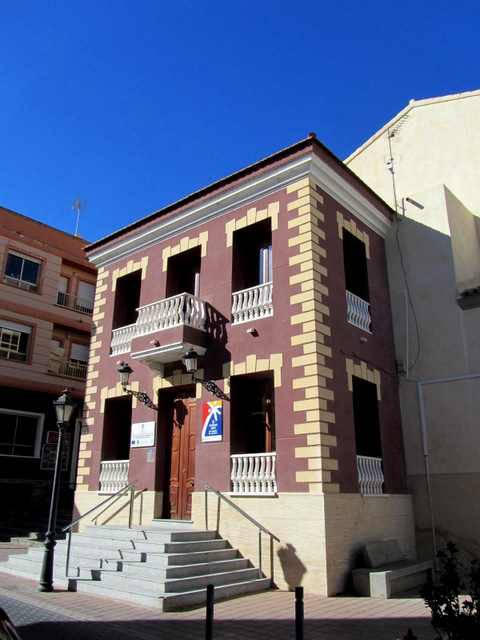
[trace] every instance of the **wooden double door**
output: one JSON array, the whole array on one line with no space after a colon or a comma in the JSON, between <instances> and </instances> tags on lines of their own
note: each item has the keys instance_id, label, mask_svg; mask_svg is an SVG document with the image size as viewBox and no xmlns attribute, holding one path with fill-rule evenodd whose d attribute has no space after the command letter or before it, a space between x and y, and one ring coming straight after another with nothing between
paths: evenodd
<instances>
[{"instance_id":1,"label":"wooden double door","mask_svg":"<svg viewBox=\"0 0 480 640\"><path fill-rule=\"evenodd\" d=\"M170 464L169 491L169 502L168 506L170 519L191 520L192 506L192 495L195 485L195 438L196 416L196 402L194 398L186 397L173 398L173 405L171 431Z\"/></svg>"}]
</instances>

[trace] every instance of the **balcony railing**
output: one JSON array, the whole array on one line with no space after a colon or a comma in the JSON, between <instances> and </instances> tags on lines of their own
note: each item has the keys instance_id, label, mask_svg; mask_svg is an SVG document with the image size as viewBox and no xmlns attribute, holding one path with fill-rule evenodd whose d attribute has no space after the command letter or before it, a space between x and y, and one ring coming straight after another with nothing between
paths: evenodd
<instances>
[{"instance_id":1,"label":"balcony railing","mask_svg":"<svg viewBox=\"0 0 480 640\"><path fill-rule=\"evenodd\" d=\"M130 352L131 348L131 342L136 334L136 324L132 324L112 330L111 349L112 356Z\"/></svg>"},{"instance_id":2,"label":"balcony railing","mask_svg":"<svg viewBox=\"0 0 480 640\"><path fill-rule=\"evenodd\" d=\"M272 301L273 287L273 283L270 282L237 292L232 294L232 310L233 324L245 322L273 315L273 305Z\"/></svg>"},{"instance_id":3,"label":"balcony railing","mask_svg":"<svg viewBox=\"0 0 480 640\"><path fill-rule=\"evenodd\" d=\"M100 483L100 493L109 494L113 494L128 485L129 460L110 460L101 462L101 469L99 481Z\"/></svg>"},{"instance_id":4,"label":"balcony railing","mask_svg":"<svg viewBox=\"0 0 480 640\"><path fill-rule=\"evenodd\" d=\"M62 292L58 292L57 297L57 304L60 306L80 311L84 313L92 314L94 304L92 300L86 299L81 297L66 293Z\"/></svg>"},{"instance_id":5,"label":"balcony railing","mask_svg":"<svg viewBox=\"0 0 480 640\"><path fill-rule=\"evenodd\" d=\"M347 318L348 322L359 328L369 332L371 331L371 324L370 307L369 303L346 290L347 312Z\"/></svg>"},{"instance_id":6,"label":"balcony railing","mask_svg":"<svg viewBox=\"0 0 480 640\"><path fill-rule=\"evenodd\" d=\"M66 360L59 359L54 356L50 356L48 366L48 372L77 379L86 379L87 368L87 364Z\"/></svg>"},{"instance_id":7,"label":"balcony railing","mask_svg":"<svg viewBox=\"0 0 480 640\"><path fill-rule=\"evenodd\" d=\"M141 307L137 309L138 315L136 323L112 330L111 350L112 356L130 352L133 338L177 326L185 325L204 330L206 318L206 309L204 301L190 294L184 293Z\"/></svg>"},{"instance_id":8,"label":"balcony railing","mask_svg":"<svg viewBox=\"0 0 480 640\"><path fill-rule=\"evenodd\" d=\"M231 455L231 470L232 492L235 494L252 495L273 495L277 492L276 469L276 453L241 454L237 454Z\"/></svg>"},{"instance_id":9,"label":"balcony railing","mask_svg":"<svg viewBox=\"0 0 480 640\"><path fill-rule=\"evenodd\" d=\"M172 327L182 325L187 325L202 330L204 329L206 314L204 301L192 295L183 292L182 294L171 297L139 308L137 321L136 323L137 331L136 335L144 335Z\"/></svg>"},{"instance_id":10,"label":"balcony railing","mask_svg":"<svg viewBox=\"0 0 480 640\"><path fill-rule=\"evenodd\" d=\"M357 456L358 485L360 494L382 494L383 492L384 477L382 469L382 459L373 457L363 456Z\"/></svg>"}]
</instances>

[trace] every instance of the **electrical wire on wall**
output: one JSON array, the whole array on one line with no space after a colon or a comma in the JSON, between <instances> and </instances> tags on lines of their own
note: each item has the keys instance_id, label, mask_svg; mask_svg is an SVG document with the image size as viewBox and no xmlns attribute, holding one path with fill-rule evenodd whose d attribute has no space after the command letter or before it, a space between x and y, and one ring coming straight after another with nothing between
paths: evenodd
<instances>
[{"instance_id":1,"label":"electrical wire on wall","mask_svg":"<svg viewBox=\"0 0 480 640\"><path fill-rule=\"evenodd\" d=\"M418 322L410 291L402 250L399 237L400 219L397 218L397 225L395 234L395 238L399 254L400 262L403 274L406 294L406 305L407 307L406 312L408 315L408 308L410 308L414 322L417 346L417 351L411 365L408 358L406 369L407 378L409 373L413 368L418 360L420 355L420 335ZM407 335L407 345L410 343ZM408 334L408 324L406 330Z\"/></svg>"},{"instance_id":2,"label":"electrical wire on wall","mask_svg":"<svg viewBox=\"0 0 480 640\"><path fill-rule=\"evenodd\" d=\"M420 354L420 335L418 321L410 291L404 259L399 237L400 223L402 218L399 214L399 206L397 196L395 173L395 157L392 147L392 140L402 129L409 117L409 114L405 114L396 124L393 128L388 128L387 133L389 155L386 161L387 168L391 174L392 182L393 199L395 214L397 225L395 236L396 243L398 250L405 286L406 327L406 364L405 373L407 377L409 373L415 365L419 358ZM417 342L417 351L412 363L410 363L409 352L409 333L408 312L410 308L413 317ZM402 197L401 211L404 218L405 214L405 201ZM408 201L423 209L422 206L408 198Z\"/></svg>"}]
</instances>

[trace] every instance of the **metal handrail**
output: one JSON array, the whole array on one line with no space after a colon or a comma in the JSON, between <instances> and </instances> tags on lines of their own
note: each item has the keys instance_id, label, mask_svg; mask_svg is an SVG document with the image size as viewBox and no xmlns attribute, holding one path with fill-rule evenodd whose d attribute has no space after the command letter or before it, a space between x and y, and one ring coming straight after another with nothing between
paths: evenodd
<instances>
[{"instance_id":1,"label":"metal handrail","mask_svg":"<svg viewBox=\"0 0 480 640\"><path fill-rule=\"evenodd\" d=\"M66 557L65 576L68 577L70 557L72 529L76 524L89 515L108 503L112 504L130 490L129 511L129 517L128 526L130 529L132 525L134 494L134 488L138 481L137 479L108 497L100 503L65 526L61 529L62 533L68 532L67 552ZM98 518L106 509L102 511L95 520L95 526Z\"/></svg>"},{"instance_id":2,"label":"metal handrail","mask_svg":"<svg viewBox=\"0 0 480 640\"><path fill-rule=\"evenodd\" d=\"M206 482L202 480L201 481L205 488L205 526L208 531L208 492L209 490L216 494L218 498L224 501L241 515L258 528L258 534L259 538L258 543L258 551L259 561L258 565L259 569L259 578L263 576L262 569L262 540L261 536L262 532L270 537L270 576L271 582L273 585L274 577L274 555L273 540L280 542L280 539L237 505L219 491Z\"/></svg>"}]
</instances>

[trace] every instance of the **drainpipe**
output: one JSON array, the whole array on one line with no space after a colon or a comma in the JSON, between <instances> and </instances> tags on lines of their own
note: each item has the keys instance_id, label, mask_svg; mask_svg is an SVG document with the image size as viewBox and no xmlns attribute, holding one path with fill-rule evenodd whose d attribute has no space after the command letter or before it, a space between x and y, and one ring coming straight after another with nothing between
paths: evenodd
<instances>
[{"instance_id":1,"label":"drainpipe","mask_svg":"<svg viewBox=\"0 0 480 640\"><path fill-rule=\"evenodd\" d=\"M420 414L422 441L426 475L427 481L427 489L430 515L432 531L434 556L436 565L437 565L437 560L436 556L437 552L434 515L431 488L431 481L428 456L428 447L426 423L422 389L423 385L436 384L440 383L472 379L480 377L480 373L466 374L458 376L453 376L420 381L417 382L417 388Z\"/></svg>"}]
</instances>

